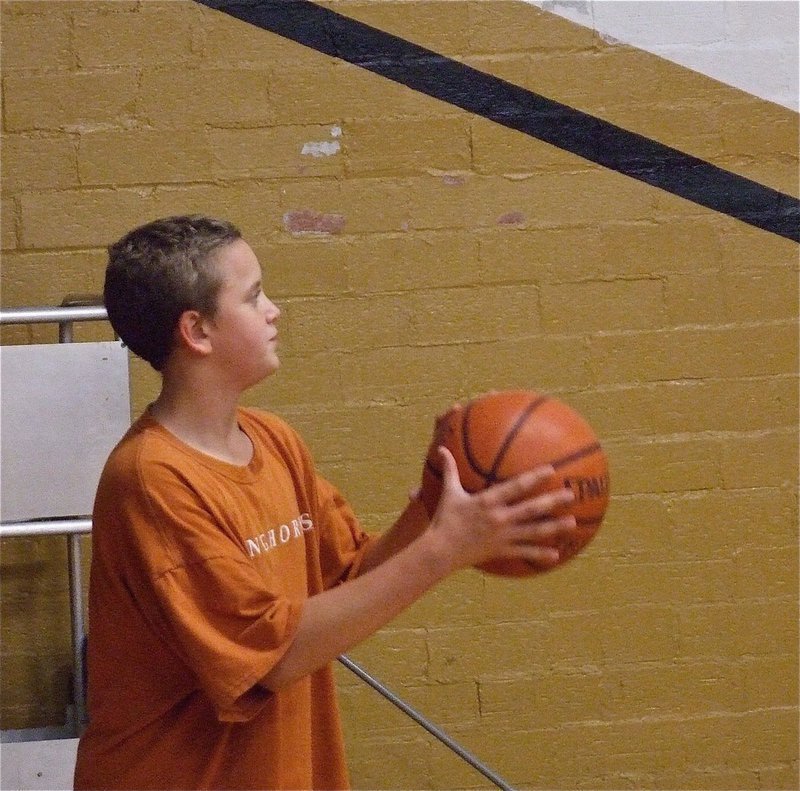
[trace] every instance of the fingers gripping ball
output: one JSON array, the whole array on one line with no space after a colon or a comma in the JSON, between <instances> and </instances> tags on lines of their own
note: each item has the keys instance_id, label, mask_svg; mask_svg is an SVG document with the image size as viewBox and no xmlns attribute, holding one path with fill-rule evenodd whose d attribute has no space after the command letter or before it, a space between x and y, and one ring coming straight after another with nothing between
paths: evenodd
<instances>
[{"instance_id":1,"label":"fingers gripping ball","mask_svg":"<svg viewBox=\"0 0 800 791\"><path fill-rule=\"evenodd\" d=\"M542 490L565 486L573 490L576 499L555 514L574 514L578 528L568 536L555 539L563 563L577 554L589 543L602 523L609 500L609 478L607 458L594 431L576 411L557 399L532 391L501 391L470 400L463 408L454 408L440 419L424 465L420 497L430 517L435 512L442 489L442 469L437 447L444 444L455 457L462 486L469 492L476 492L542 464L552 464L557 474ZM541 570L522 559L495 560L480 567L484 571L505 576L527 576Z\"/></svg>"}]
</instances>

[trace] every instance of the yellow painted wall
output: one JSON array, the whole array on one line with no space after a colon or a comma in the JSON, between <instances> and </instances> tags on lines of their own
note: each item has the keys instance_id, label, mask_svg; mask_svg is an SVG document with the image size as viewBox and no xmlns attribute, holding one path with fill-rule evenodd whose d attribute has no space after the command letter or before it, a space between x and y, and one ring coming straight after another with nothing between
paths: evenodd
<instances>
[{"instance_id":1,"label":"yellow painted wall","mask_svg":"<svg viewBox=\"0 0 800 791\"><path fill-rule=\"evenodd\" d=\"M105 246L135 225L164 214L205 211L237 222L263 261L267 292L282 308L282 370L246 397L249 403L277 411L302 430L323 469L347 494L370 530L388 525L419 476L433 415L452 402L492 388L527 387L550 391L580 408L601 435L611 457L613 500L605 525L584 554L557 572L521 582L466 573L452 579L351 655L520 788L796 788L798 783L797 244L630 179L335 59L188 2L3 0L2 9L2 306L58 304L66 293L101 291ZM608 44L586 30L521 3L498 0L347 2L328 3L338 11L792 195L797 195L798 115L629 47ZM2 545L2 728L59 723L70 695L64 548L59 541L18 539ZM342 669L340 676L353 782L357 788L485 788L490 784ZM158 378L134 360L132 388L137 414L156 392ZM52 329L5 329L4 343L53 339ZM301 153L305 143L337 142L341 150L327 157Z\"/></svg>"}]
</instances>

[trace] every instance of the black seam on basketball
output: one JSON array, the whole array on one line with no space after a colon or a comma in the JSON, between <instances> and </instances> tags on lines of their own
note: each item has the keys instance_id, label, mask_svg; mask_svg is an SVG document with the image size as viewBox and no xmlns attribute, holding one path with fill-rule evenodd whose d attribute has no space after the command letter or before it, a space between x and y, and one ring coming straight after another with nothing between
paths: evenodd
<instances>
[{"instance_id":1,"label":"black seam on basketball","mask_svg":"<svg viewBox=\"0 0 800 791\"><path fill-rule=\"evenodd\" d=\"M465 458L475 473L485 478L489 474L485 470L481 468L470 447L468 427L469 421L469 416L475 401L469 401L464 408L464 413L461 425L461 439L464 450Z\"/></svg>"},{"instance_id":2,"label":"black seam on basketball","mask_svg":"<svg viewBox=\"0 0 800 791\"><path fill-rule=\"evenodd\" d=\"M490 470L486 476L488 485L498 481L497 472L512 442L523 425L535 410L548 400L549 396L540 396L532 401L523 411L506 435L495 457L495 459Z\"/></svg>"},{"instance_id":3,"label":"black seam on basketball","mask_svg":"<svg viewBox=\"0 0 800 791\"><path fill-rule=\"evenodd\" d=\"M579 459L592 455L597 452L603 450L599 442L595 442L585 446L572 453L551 462L552 466L556 469Z\"/></svg>"}]
</instances>

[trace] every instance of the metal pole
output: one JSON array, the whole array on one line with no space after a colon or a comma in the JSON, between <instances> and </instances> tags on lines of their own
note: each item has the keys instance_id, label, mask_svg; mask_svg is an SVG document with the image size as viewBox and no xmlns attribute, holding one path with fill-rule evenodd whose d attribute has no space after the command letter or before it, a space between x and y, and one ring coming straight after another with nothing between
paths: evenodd
<instances>
[{"instance_id":1,"label":"metal pole","mask_svg":"<svg viewBox=\"0 0 800 791\"><path fill-rule=\"evenodd\" d=\"M20 522L8 522L0 524L0 539L5 538L43 536L54 536L80 534L87 534L91 532L92 525L91 518L60 519Z\"/></svg>"},{"instance_id":2,"label":"metal pole","mask_svg":"<svg viewBox=\"0 0 800 791\"><path fill-rule=\"evenodd\" d=\"M443 730L429 721L361 667L345 655L340 655L337 660L342 664L416 722L489 780L497 787L505 791L513 791L512 787L502 778L472 754L456 742Z\"/></svg>"},{"instance_id":3,"label":"metal pole","mask_svg":"<svg viewBox=\"0 0 800 791\"><path fill-rule=\"evenodd\" d=\"M58 323L68 321L98 321L107 319L106 309L102 306L73 306L71 307L35 307L5 308L0 310L0 324Z\"/></svg>"},{"instance_id":4,"label":"metal pole","mask_svg":"<svg viewBox=\"0 0 800 791\"><path fill-rule=\"evenodd\" d=\"M84 660L83 645L85 636L83 605L82 563L81 535L73 534L68 537L69 588L74 677L73 682L73 697L75 709L75 721L78 729L85 723L87 706L84 679ZM61 306L76 310L87 308L102 308L97 316L108 317L101 298L90 295L69 295L62 301ZM59 343L72 343L74 338L73 330L75 318L59 321Z\"/></svg>"},{"instance_id":5,"label":"metal pole","mask_svg":"<svg viewBox=\"0 0 800 791\"><path fill-rule=\"evenodd\" d=\"M75 720L78 727L82 726L86 720L86 703L84 681L83 643L85 634L82 595L81 536L77 534L72 534L67 537L68 547L69 579L73 659L74 667L73 694L75 709Z\"/></svg>"}]
</instances>

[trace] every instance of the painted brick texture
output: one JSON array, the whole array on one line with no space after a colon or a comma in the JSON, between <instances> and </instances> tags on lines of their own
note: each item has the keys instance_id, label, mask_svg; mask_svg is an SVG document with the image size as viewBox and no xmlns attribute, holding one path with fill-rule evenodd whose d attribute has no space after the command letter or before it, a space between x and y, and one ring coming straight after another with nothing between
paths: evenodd
<instances>
[{"instance_id":1,"label":"painted brick texture","mask_svg":"<svg viewBox=\"0 0 800 791\"><path fill-rule=\"evenodd\" d=\"M582 556L550 575L518 582L467 573L451 579L352 654L518 788L796 789L798 781L797 244L643 184L359 69L185 0L50 2L2 2L2 306L57 304L66 293L101 292L105 246L130 228L159 215L196 211L225 216L240 225L262 261L267 292L282 308L283 366L276 378L248 393L247 402L285 415L305 436L324 472L348 495L368 530L386 527L417 483L434 415L452 403L490 389L525 387L550 391L577 407L596 428L610 455L613 495L606 523ZM798 115L512 0L337 1L326 4L337 11L785 192L797 195ZM3 617L2 728L59 724L68 701L70 665L64 553L60 541L5 541L0 559ZM488 782L343 670L338 669L353 784L358 788L486 788ZM131 361L133 400L137 414L155 395L158 378L139 361ZM3 330L4 343L50 339L51 329Z\"/></svg>"}]
</instances>

